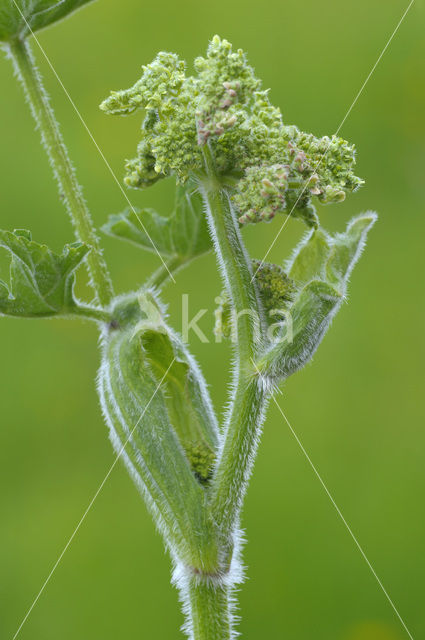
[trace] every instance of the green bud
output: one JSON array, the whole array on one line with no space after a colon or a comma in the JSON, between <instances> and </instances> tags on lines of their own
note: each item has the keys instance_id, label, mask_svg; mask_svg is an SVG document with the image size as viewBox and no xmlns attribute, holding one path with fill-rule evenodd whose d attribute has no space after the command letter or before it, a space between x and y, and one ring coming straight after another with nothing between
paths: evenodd
<instances>
[{"instance_id":1,"label":"green bud","mask_svg":"<svg viewBox=\"0 0 425 640\"><path fill-rule=\"evenodd\" d=\"M275 264L253 260L252 267L256 284L258 289L265 314L266 322L270 325L276 322L275 316L275 312L280 311L286 312L294 298L296 291L296 287L294 281L288 277L282 268ZM215 312L215 334L217 338L228 338L232 336L232 310L229 296L225 290L215 301L219 304Z\"/></svg>"},{"instance_id":2,"label":"green bud","mask_svg":"<svg viewBox=\"0 0 425 640\"><path fill-rule=\"evenodd\" d=\"M194 473L201 483L206 484L211 478L215 460L216 460L216 455L212 449L204 442L196 441L186 441L184 445L185 452Z\"/></svg>"},{"instance_id":3,"label":"green bud","mask_svg":"<svg viewBox=\"0 0 425 640\"><path fill-rule=\"evenodd\" d=\"M289 165L275 164L277 165L264 165L246 168L244 177L239 181L233 200L238 211L243 214L239 217L239 223L244 224L272 220L277 213L284 213L293 217L303 219L307 225L316 227L318 223L314 207L309 203L311 192L305 186L302 179L293 176Z\"/></svg>"},{"instance_id":4,"label":"green bud","mask_svg":"<svg viewBox=\"0 0 425 640\"><path fill-rule=\"evenodd\" d=\"M218 427L207 388L197 365L178 336L165 323L162 307L157 298L148 292L141 298L133 295L116 301L112 311L113 321L104 333L102 343L102 362L98 379L98 388L103 412L108 425L113 446L122 457L137 486L142 493L159 527L175 545L178 555L189 560L190 549L199 549L202 542L197 538L209 530L205 522L204 489L218 444Z\"/></svg>"},{"instance_id":5,"label":"green bud","mask_svg":"<svg viewBox=\"0 0 425 640\"><path fill-rule=\"evenodd\" d=\"M237 192L232 198L238 210L242 214L239 218L240 224L245 224L249 222L270 221L278 212L286 210L286 201L285 197L288 186L288 173L287 168L283 165L274 165L270 166L265 165L256 167L248 167L243 178L239 181Z\"/></svg>"},{"instance_id":6,"label":"green bud","mask_svg":"<svg viewBox=\"0 0 425 640\"><path fill-rule=\"evenodd\" d=\"M286 310L293 300L296 290L295 284L292 279L288 277L282 268L279 265L253 260L253 270L255 274L255 279L259 290L266 315L271 311L276 310Z\"/></svg>"}]
</instances>

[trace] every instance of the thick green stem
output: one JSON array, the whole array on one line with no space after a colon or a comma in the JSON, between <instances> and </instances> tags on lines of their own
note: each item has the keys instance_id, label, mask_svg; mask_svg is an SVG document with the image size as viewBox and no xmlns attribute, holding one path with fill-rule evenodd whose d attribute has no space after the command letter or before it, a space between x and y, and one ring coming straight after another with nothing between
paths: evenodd
<instances>
[{"instance_id":1,"label":"thick green stem","mask_svg":"<svg viewBox=\"0 0 425 640\"><path fill-rule=\"evenodd\" d=\"M235 531L238 526L240 512L254 460L262 424L267 392L258 375L253 364L256 354L260 348L264 324L263 310L253 276L251 261L244 246L239 227L230 199L217 177L211 152L206 144L204 151L206 178L200 183L220 268L232 301L237 329L236 362L231 404L226 421L224 439L211 489L211 505L213 521L217 523L221 544L224 548L225 562L230 567L233 549Z\"/></svg>"},{"instance_id":2,"label":"thick green stem","mask_svg":"<svg viewBox=\"0 0 425 640\"><path fill-rule=\"evenodd\" d=\"M269 394L267 389L261 383L259 377L250 378L239 375L234 392L234 398L228 416L224 442L214 482L214 491L211 504L212 514L214 521L219 523L219 527L221 542L224 548L225 563L230 566L233 551L235 530L239 523L239 518L256 455Z\"/></svg>"},{"instance_id":3,"label":"thick green stem","mask_svg":"<svg viewBox=\"0 0 425 640\"><path fill-rule=\"evenodd\" d=\"M90 246L91 250L86 259L92 285L99 303L103 306L108 305L113 295L112 285L91 217L78 182L54 114L47 95L45 91L30 48L26 41L17 39L10 43L9 49L16 73L23 86L25 94L38 127L54 173L58 183L60 196L64 201L68 212L74 225L78 240Z\"/></svg>"},{"instance_id":4,"label":"thick green stem","mask_svg":"<svg viewBox=\"0 0 425 640\"><path fill-rule=\"evenodd\" d=\"M256 286L253 280L253 271L251 261L242 241L238 223L228 194L216 175L214 160L207 144L203 148L206 172L206 178L200 181L200 187L206 208L209 223L213 237L220 270L231 298L236 317L238 361L242 367L252 370L252 359L255 355L259 345L263 320L263 313Z\"/></svg>"},{"instance_id":5,"label":"thick green stem","mask_svg":"<svg viewBox=\"0 0 425 640\"><path fill-rule=\"evenodd\" d=\"M192 579L188 587L188 602L190 613L190 640L229 640L234 637L232 633L232 620L229 587L222 584L215 585L213 581Z\"/></svg>"}]
</instances>

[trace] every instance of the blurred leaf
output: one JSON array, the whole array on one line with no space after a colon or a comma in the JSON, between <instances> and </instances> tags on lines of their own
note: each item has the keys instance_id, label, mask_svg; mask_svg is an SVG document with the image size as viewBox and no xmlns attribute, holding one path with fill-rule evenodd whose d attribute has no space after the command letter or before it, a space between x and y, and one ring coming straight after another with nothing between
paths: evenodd
<instances>
[{"instance_id":1,"label":"blurred leaf","mask_svg":"<svg viewBox=\"0 0 425 640\"><path fill-rule=\"evenodd\" d=\"M11 252L10 277L10 287L5 283L0 281L0 314L24 317L45 317L63 314L73 310L76 306L73 294L75 271L89 251L88 247L80 243L76 243L65 246L61 255L52 252L47 246L32 242L30 232L26 230L15 230L14 232L0 231L0 246Z\"/></svg>"},{"instance_id":2,"label":"blurred leaf","mask_svg":"<svg viewBox=\"0 0 425 640\"><path fill-rule=\"evenodd\" d=\"M206 217L203 212L200 198L196 195L190 195L184 187L177 187L176 204L173 212L169 217L161 216L152 209L136 210L136 213L129 209L120 214L113 214L102 228L105 233L111 236L126 240L146 250L155 251L155 247L162 256L167 258L176 257L180 259L181 264L188 262L192 259L210 250L212 246L207 224Z\"/></svg>"},{"instance_id":3,"label":"blurred leaf","mask_svg":"<svg viewBox=\"0 0 425 640\"><path fill-rule=\"evenodd\" d=\"M0 0L0 41L7 41L16 38L24 38L28 36L31 31L36 31L52 24L66 17L74 11L94 0L15 0Z\"/></svg>"}]
</instances>

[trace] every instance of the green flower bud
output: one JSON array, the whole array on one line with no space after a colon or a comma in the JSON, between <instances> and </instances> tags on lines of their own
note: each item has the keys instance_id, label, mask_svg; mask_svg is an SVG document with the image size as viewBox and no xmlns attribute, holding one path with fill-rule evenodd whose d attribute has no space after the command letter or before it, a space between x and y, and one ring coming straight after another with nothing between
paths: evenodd
<instances>
[{"instance_id":1,"label":"green flower bud","mask_svg":"<svg viewBox=\"0 0 425 640\"><path fill-rule=\"evenodd\" d=\"M255 278L261 297L262 302L267 315L268 312L275 310L286 310L293 300L296 292L296 287L294 282L284 271L279 265L253 260L253 269L255 274Z\"/></svg>"},{"instance_id":2,"label":"green flower bud","mask_svg":"<svg viewBox=\"0 0 425 640\"><path fill-rule=\"evenodd\" d=\"M184 443L184 448L188 459L192 469L199 481L204 484L207 484L211 477L216 456L214 452L205 442L199 441L196 442L190 441Z\"/></svg>"},{"instance_id":3,"label":"green flower bud","mask_svg":"<svg viewBox=\"0 0 425 640\"><path fill-rule=\"evenodd\" d=\"M285 210L286 206L286 202L285 197L288 186L289 170L283 165L248 167L245 172L245 176L239 181L237 193L233 196L233 200L237 208L242 215L239 218L239 223L244 224L250 222L269 221L275 216L277 212Z\"/></svg>"},{"instance_id":4,"label":"green flower bud","mask_svg":"<svg viewBox=\"0 0 425 640\"><path fill-rule=\"evenodd\" d=\"M150 147L142 142L139 146L138 150L139 154L137 158L127 161L125 166L126 172L124 181L127 186L133 188L144 188L150 186L156 182L160 177L159 173L155 170L155 158L152 154Z\"/></svg>"},{"instance_id":5,"label":"green flower bud","mask_svg":"<svg viewBox=\"0 0 425 640\"><path fill-rule=\"evenodd\" d=\"M98 387L103 412L110 431L111 441L116 451L123 459L137 486L141 491L159 527L173 543L180 558L185 558L191 549L200 547L198 538L207 528L205 523L204 492L218 444L218 428L206 385L196 363L178 336L165 324L163 308L155 297L148 291L143 297L132 295L116 301L112 313L113 321L103 335L102 348L102 362L98 379Z\"/></svg>"},{"instance_id":6,"label":"green flower bud","mask_svg":"<svg viewBox=\"0 0 425 640\"><path fill-rule=\"evenodd\" d=\"M276 322L275 315L276 310L285 312L289 307L293 300L296 292L296 286L293 280L287 276L283 269L277 265L256 260L252 260L252 264L253 272L265 313L267 323L270 325ZM223 337L228 338L232 336L232 311L230 299L226 291L223 291L216 301L219 305L216 310L215 315L215 335L219 338Z\"/></svg>"},{"instance_id":7,"label":"green flower bud","mask_svg":"<svg viewBox=\"0 0 425 640\"><path fill-rule=\"evenodd\" d=\"M244 177L239 181L233 200L238 211L242 214L239 218L239 223L244 224L272 220L278 212L289 214L296 218L302 218L308 226L317 226L318 222L314 207L309 203L310 193L304 189L303 179L293 176L290 165L275 164L277 165L265 165L247 168ZM292 164L301 163L299 155Z\"/></svg>"}]
</instances>

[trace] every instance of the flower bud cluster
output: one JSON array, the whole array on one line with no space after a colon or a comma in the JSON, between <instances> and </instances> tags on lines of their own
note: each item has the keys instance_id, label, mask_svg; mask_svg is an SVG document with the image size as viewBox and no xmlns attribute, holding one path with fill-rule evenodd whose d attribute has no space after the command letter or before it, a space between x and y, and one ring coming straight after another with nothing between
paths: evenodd
<instances>
[{"instance_id":1,"label":"flower bud cluster","mask_svg":"<svg viewBox=\"0 0 425 640\"><path fill-rule=\"evenodd\" d=\"M264 164L247 168L243 177L239 182L236 192L232 198L240 214L239 220L241 224L264 221L270 221L279 212L292 213L293 217L302 218L309 227L318 227L318 221L314 207L308 202L316 186L315 176L303 178L304 165L300 164L301 151L295 159L300 166L292 169L290 164L284 165L280 164L272 165Z\"/></svg>"},{"instance_id":2,"label":"flower bud cluster","mask_svg":"<svg viewBox=\"0 0 425 640\"><path fill-rule=\"evenodd\" d=\"M129 90L112 92L100 107L109 114L128 114L143 108L142 138L136 158L127 162L126 185L136 188L145 188L163 177L174 175L181 184L189 178L199 176L204 170L202 147L208 144L214 158L218 177L232 177L231 194L242 224L270 220L279 212L302 218L309 226L318 226L312 199L316 197L323 203L343 201L347 192L356 190L363 182L353 174L355 148L337 136L318 138L283 123L280 110L272 105L242 50L233 50L230 43L215 36L209 45L206 57L195 59L195 76L186 76L184 62L174 54L161 52L152 63L143 67L142 77Z\"/></svg>"},{"instance_id":3,"label":"flower bud cluster","mask_svg":"<svg viewBox=\"0 0 425 640\"><path fill-rule=\"evenodd\" d=\"M259 289L262 302L266 313L275 310L286 310L293 301L296 290L296 286L293 280L289 278L282 268L275 264L253 260L252 262L255 275L255 280Z\"/></svg>"},{"instance_id":4,"label":"flower bud cluster","mask_svg":"<svg viewBox=\"0 0 425 640\"><path fill-rule=\"evenodd\" d=\"M306 163L317 163L316 182L313 195L317 195L319 200L324 204L335 202L342 202L345 198L347 192L354 191L363 185L364 181L353 174L352 169L355 163L355 146L336 136L317 138L313 135L299 131L294 125L286 128L288 143L293 144L305 155Z\"/></svg>"},{"instance_id":5,"label":"flower bud cluster","mask_svg":"<svg viewBox=\"0 0 425 640\"><path fill-rule=\"evenodd\" d=\"M200 482L205 484L211 478L213 467L216 457L215 452L204 442L198 441L196 442L185 442L184 444L185 452L193 472L194 472Z\"/></svg>"}]
</instances>

